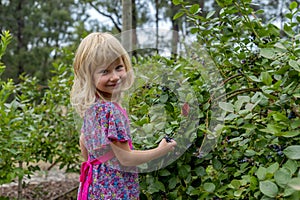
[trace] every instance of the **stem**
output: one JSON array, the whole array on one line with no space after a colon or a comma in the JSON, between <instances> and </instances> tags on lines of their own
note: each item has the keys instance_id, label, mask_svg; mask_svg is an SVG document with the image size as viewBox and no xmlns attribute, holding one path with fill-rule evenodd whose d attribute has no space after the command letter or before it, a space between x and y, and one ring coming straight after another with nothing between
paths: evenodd
<instances>
[{"instance_id":1,"label":"stem","mask_svg":"<svg viewBox=\"0 0 300 200\"><path fill-rule=\"evenodd\" d=\"M226 96L228 97L225 99L230 99L240 94L250 92L254 92L262 90L259 88L245 88L247 89L242 89L231 92L227 94L227 93L224 94L220 96L215 99L213 99L214 102L218 101L220 99L224 98Z\"/></svg>"},{"instance_id":2,"label":"stem","mask_svg":"<svg viewBox=\"0 0 300 200\"><path fill-rule=\"evenodd\" d=\"M19 176L18 179L18 193L17 200L22 200L22 190L23 190L22 186L23 176ZM19 168L22 169L23 169L23 162L21 161L19 161Z\"/></svg>"},{"instance_id":3,"label":"stem","mask_svg":"<svg viewBox=\"0 0 300 200\"><path fill-rule=\"evenodd\" d=\"M234 4L235 4L240 11L242 15L242 16L245 20L251 27L252 32L253 32L258 39L260 39L260 37L255 30L252 23L251 22L251 21L248 16L242 13L242 9L240 5L239 4L235 2ZM244 1L242 1L244 9L246 7Z\"/></svg>"}]
</instances>

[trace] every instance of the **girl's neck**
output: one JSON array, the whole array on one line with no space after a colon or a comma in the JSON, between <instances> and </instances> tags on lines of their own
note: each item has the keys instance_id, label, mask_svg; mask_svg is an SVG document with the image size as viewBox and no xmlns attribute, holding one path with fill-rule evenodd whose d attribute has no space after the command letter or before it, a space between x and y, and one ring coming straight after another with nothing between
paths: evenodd
<instances>
[{"instance_id":1,"label":"girl's neck","mask_svg":"<svg viewBox=\"0 0 300 200\"><path fill-rule=\"evenodd\" d=\"M105 101L109 101L119 103L121 102L121 94L115 94L113 95L108 93L104 93L100 91L97 90L96 95L97 98L100 99L104 100Z\"/></svg>"}]
</instances>

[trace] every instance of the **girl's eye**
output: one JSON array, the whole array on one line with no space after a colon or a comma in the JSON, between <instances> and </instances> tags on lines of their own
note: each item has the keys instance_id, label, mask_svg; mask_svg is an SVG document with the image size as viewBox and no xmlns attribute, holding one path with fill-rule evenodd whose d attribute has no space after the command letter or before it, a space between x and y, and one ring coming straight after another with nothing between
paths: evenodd
<instances>
[{"instance_id":1,"label":"girl's eye","mask_svg":"<svg viewBox=\"0 0 300 200\"><path fill-rule=\"evenodd\" d=\"M98 72L101 74L107 74L108 72L108 70L102 70Z\"/></svg>"},{"instance_id":2,"label":"girl's eye","mask_svg":"<svg viewBox=\"0 0 300 200\"><path fill-rule=\"evenodd\" d=\"M123 70L124 66L122 65L118 65L116 68L116 70Z\"/></svg>"}]
</instances>

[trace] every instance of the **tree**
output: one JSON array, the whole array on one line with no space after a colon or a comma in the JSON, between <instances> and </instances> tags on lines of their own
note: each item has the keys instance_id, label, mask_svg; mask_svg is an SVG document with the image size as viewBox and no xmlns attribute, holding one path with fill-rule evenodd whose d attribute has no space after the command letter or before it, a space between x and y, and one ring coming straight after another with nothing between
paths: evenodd
<instances>
[{"instance_id":1,"label":"tree","mask_svg":"<svg viewBox=\"0 0 300 200\"><path fill-rule=\"evenodd\" d=\"M11 51L9 51L3 59L7 66L7 70L4 74L4 77L11 77L17 80L20 74L25 73L38 76L44 84L49 77L49 71L52 61L56 58L57 54L55 48L68 43L73 38L72 31L73 31L72 27L76 22L76 17L84 15L73 15L81 11L77 6L76 1L72 0L61 1L55 0L51 1L31 0L11 0L0 4L1 30L10 30L14 38L11 44Z\"/></svg>"},{"instance_id":2,"label":"tree","mask_svg":"<svg viewBox=\"0 0 300 200\"><path fill-rule=\"evenodd\" d=\"M132 0L122 0L122 33L122 43L125 48L125 49L130 50L132 49L132 28Z\"/></svg>"}]
</instances>

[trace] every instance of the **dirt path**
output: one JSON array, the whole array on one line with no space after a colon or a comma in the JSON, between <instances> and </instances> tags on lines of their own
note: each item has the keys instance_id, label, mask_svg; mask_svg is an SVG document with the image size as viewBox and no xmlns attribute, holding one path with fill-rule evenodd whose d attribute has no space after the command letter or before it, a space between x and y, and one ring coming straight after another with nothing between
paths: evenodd
<instances>
[{"instance_id":1,"label":"dirt path","mask_svg":"<svg viewBox=\"0 0 300 200\"><path fill-rule=\"evenodd\" d=\"M53 167L50 171L46 171L47 166L43 165L42 164L41 171L35 172L33 176L29 180L28 178L24 178L23 190L22 195L24 200L61 200L76 199L77 189L79 182L79 174L73 173L65 173L64 170L61 170L57 167ZM17 192L18 188L17 181L8 184L0 185L0 199L2 200L1 196L2 197L6 197L7 199L12 200L17 198Z\"/></svg>"}]
</instances>

